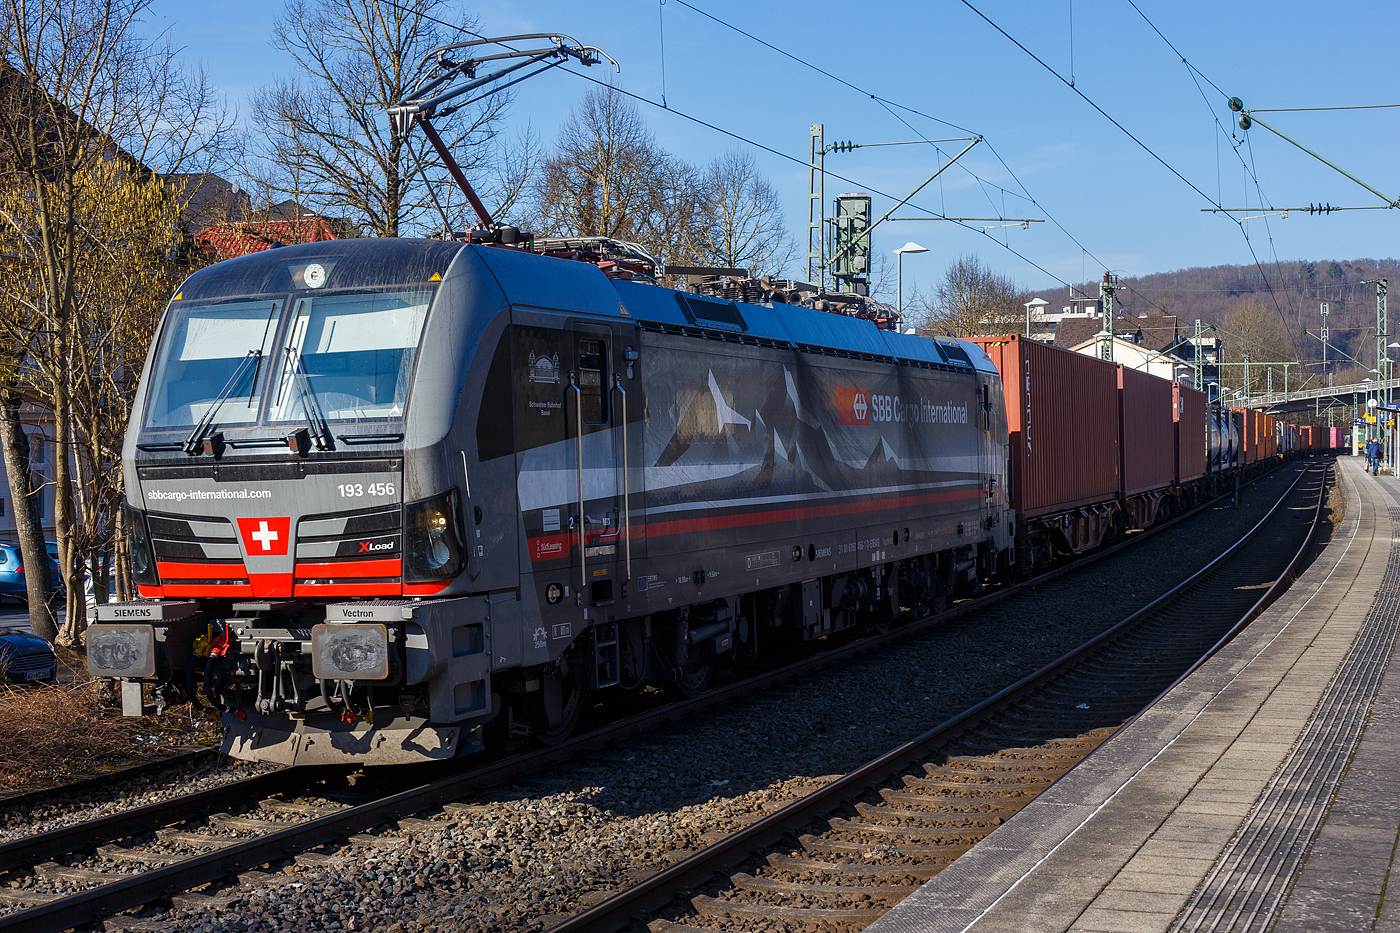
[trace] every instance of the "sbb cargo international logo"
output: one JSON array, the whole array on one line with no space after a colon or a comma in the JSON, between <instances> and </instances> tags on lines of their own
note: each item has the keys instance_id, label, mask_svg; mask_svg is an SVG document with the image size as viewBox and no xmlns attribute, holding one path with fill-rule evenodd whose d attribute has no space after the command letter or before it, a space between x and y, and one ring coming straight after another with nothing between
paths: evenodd
<instances>
[{"instance_id":1,"label":"sbb cargo international logo","mask_svg":"<svg viewBox=\"0 0 1400 933\"><path fill-rule=\"evenodd\" d=\"M869 425L870 397L866 389L857 387L839 386L832 389L832 401L837 413L837 423L841 425Z\"/></svg>"}]
</instances>

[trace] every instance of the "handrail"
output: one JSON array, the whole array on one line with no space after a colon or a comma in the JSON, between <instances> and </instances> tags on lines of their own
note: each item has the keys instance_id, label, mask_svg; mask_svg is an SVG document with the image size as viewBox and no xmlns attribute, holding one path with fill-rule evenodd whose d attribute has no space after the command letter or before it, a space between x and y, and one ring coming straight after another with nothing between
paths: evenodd
<instances>
[{"instance_id":1,"label":"handrail","mask_svg":"<svg viewBox=\"0 0 1400 933\"><path fill-rule=\"evenodd\" d=\"M629 480L630 462L628 448L628 434L626 390L622 386L620 376L615 375L614 390L622 394L619 419L622 429L622 477L623 481L622 506L622 526L625 530L624 540L625 566L625 582L631 581L630 526L630 485Z\"/></svg>"},{"instance_id":2,"label":"handrail","mask_svg":"<svg viewBox=\"0 0 1400 933\"><path fill-rule=\"evenodd\" d=\"M583 457L583 427L581 407L581 391L576 382L576 371L570 371L570 385L565 390L573 389L575 396L577 443L578 524L580 571L580 581L577 602L582 607L587 584L586 563L586 554L587 542L585 529L587 518L585 511Z\"/></svg>"}]
</instances>

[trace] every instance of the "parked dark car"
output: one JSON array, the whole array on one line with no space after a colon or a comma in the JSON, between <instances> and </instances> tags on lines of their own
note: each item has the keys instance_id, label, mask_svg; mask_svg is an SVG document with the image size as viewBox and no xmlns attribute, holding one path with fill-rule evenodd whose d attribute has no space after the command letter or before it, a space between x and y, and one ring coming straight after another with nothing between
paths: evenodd
<instances>
[{"instance_id":1,"label":"parked dark car","mask_svg":"<svg viewBox=\"0 0 1400 933\"><path fill-rule=\"evenodd\" d=\"M0 544L0 597L9 597L27 602L26 571L19 548L14 545ZM61 592L61 581L56 560L50 559L48 563L52 585L56 593Z\"/></svg>"},{"instance_id":2,"label":"parked dark car","mask_svg":"<svg viewBox=\"0 0 1400 933\"><path fill-rule=\"evenodd\" d=\"M0 677L11 682L42 681L52 681L56 677L57 658L52 646L43 639L18 629L0 629Z\"/></svg>"}]
</instances>

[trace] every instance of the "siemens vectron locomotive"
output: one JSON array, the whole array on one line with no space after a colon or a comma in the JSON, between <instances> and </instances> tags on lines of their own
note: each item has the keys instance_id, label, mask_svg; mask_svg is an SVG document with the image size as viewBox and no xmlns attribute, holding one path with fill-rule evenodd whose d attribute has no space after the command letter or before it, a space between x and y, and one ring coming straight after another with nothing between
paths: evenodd
<instances>
[{"instance_id":1,"label":"siemens vectron locomotive","mask_svg":"<svg viewBox=\"0 0 1400 933\"><path fill-rule=\"evenodd\" d=\"M200 695L225 709L225 751L240 758L295 763L389 763L462 755L510 733L552 742L566 736L594 691L661 684L688 695L704 688L717 662L756 655L769 640L802 641L857 627L882 628L907 608L928 608L1008 568L1017 529L1007 493L1007 423L999 373L977 345L903 334L851 317L782 303L725 300L607 275L598 263L552 258L520 247L412 240L351 240L276 248L194 273L172 299L144 368L124 451L128 525L141 601L100 607L87 639L91 671L122 680L124 712L146 712L141 682L154 680L156 705Z\"/></svg>"}]
</instances>

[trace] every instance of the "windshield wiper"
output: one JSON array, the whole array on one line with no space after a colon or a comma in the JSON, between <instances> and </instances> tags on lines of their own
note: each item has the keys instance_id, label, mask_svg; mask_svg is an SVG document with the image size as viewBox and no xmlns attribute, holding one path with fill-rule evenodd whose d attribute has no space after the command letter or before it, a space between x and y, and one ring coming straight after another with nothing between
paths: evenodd
<instances>
[{"instance_id":1,"label":"windshield wiper","mask_svg":"<svg viewBox=\"0 0 1400 933\"><path fill-rule=\"evenodd\" d=\"M292 374L302 403L303 411L309 426L309 437L316 449L321 451L334 450L333 436L327 422L322 413L309 382L309 374L305 367L303 357L295 347L287 347L288 363L292 368Z\"/></svg>"},{"instance_id":2,"label":"windshield wiper","mask_svg":"<svg viewBox=\"0 0 1400 933\"><path fill-rule=\"evenodd\" d=\"M197 455L202 452L205 435L222 406L233 393L250 362L255 366L254 373L263 354L260 347L249 351L247 355L237 366L224 387L183 445L183 450L189 455Z\"/></svg>"}]
</instances>

